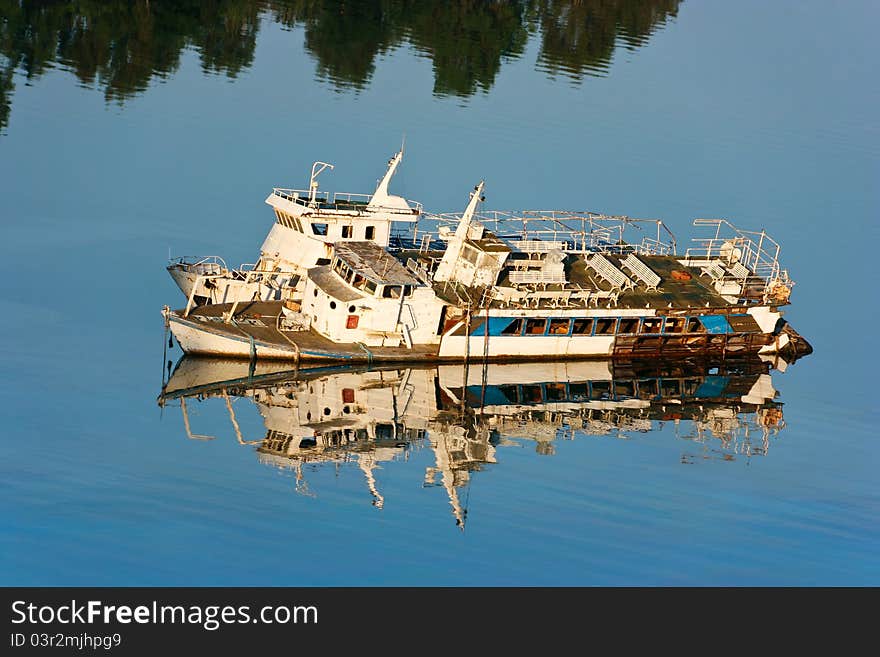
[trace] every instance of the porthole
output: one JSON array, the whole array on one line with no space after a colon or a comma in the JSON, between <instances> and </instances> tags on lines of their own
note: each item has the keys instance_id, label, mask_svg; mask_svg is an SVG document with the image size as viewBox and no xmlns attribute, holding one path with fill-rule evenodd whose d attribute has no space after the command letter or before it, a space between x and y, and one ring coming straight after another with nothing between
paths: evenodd
<instances>
[{"instance_id":1,"label":"porthole","mask_svg":"<svg viewBox=\"0 0 880 657\"><path fill-rule=\"evenodd\" d=\"M323 410L323 414L328 417L331 413L331 409L329 407L325 407Z\"/></svg>"},{"instance_id":2,"label":"porthole","mask_svg":"<svg viewBox=\"0 0 880 657\"><path fill-rule=\"evenodd\" d=\"M318 295L318 290L316 289L313 290L313 294L316 298Z\"/></svg>"},{"instance_id":3,"label":"porthole","mask_svg":"<svg viewBox=\"0 0 880 657\"><path fill-rule=\"evenodd\" d=\"M348 308L348 312L351 313L355 313L356 309L357 308L353 305L350 305Z\"/></svg>"},{"instance_id":4,"label":"porthole","mask_svg":"<svg viewBox=\"0 0 880 657\"><path fill-rule=\"evenodd\" d=\"M335 301L330 301L329 306L331 310L336 308L336 304Z\"/></svg>"}]
</instances>

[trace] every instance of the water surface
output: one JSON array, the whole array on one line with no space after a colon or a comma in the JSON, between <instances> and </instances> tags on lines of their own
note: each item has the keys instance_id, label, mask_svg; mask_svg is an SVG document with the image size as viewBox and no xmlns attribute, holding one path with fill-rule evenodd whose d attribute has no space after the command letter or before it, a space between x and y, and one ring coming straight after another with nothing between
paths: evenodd
<instances>
[{"instance_id":1,"label":"water surface","mask_svg":"<svg viewBox=\"0 0 880 657\"><path fill-rule=\"evenodd\" d=\"M2 478L0 573L6 585L259 585L512 584L878 585L877 405L873 399L876 277L878 140L877 4L674 2L546 2L515 3L323 2L142 3L0 3L0 157L3 293ZM215 440L189 440L178 407L157 405L164 372L161 306L183 302L163 267L169 255L220 254L230 263L252 262L273 218L263 201L273 186L303 187L315 159L336 164L321 182L335 191L369 192L404 137L407 151L393 190L436 211L461 211L475 182L486 179L486 208L587 209L666 221L684 246L695 217L723 217L746 229L765 229L783 244L781 258L797 283L785 317L814 345L815 353L772 375L785 425L769 439L727 443L668 418L646 429L596 435L571 427L543 442L514 432L459 490L468 516L462 529L443 486L426 484L427 469L438 466L430 435L371 471L384 502L378 507L361 467L352 460L306 468L304 493L293 470L261 461L257 445L240 445L223 397L189 405L191 430ZM262 440L268 428L255 403L230 396L243 440Z\"/></svg>"}]
</instances>

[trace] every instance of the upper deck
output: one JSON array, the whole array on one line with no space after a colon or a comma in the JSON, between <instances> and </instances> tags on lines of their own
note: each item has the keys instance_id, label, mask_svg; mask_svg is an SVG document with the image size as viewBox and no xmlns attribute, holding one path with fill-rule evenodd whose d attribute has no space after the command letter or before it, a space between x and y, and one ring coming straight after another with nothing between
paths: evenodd
<instances>
[{"instance_id":1,"label":"upper deck","mask_svg":"<svg viewBox=\"0 0 880 657\"><path fill-rule=\"evenodd\" d=\"M273 188L273 195L303 207L317 214L341 214L347 217L353 216L383 214L381 213L394 215L396 221L415 222L424 210L421 203L407 199L404 200L409 207L405 208L379 203L371 203L372 195L343 192L332 193L328 192L312 192L308 190L284 188Z\"/></svg>"},{"instance_id":2,"label":"upper deck","mask_svg":"<svg viewBox=\"0 0 880 657\"><path fill-rule=\"evenodd\" d=\"M471 299L471 303L493 303L540 307L546 304L568 305L609 303L627 307L722 307L760 303L786 304L793 283L779 261L780 246L766 232L754 233L741 230L724 220L695 219L694 225L711 227L714 236L694 239L694 244L683 256L677 252L677 239L662 221L584 212L539 211L505 212L475 213L473 220L495 242L510 251L491 289L482 301ZM407 243L411 248L399 251L401 258L424 280L428 280L434 267L445 251L444 243L454 239L454 226L463 219L461 214L427 215ZM444 298L463 298L460 288L449 292L449 285L442 285ZM464 260L471 254L466 245L462 249Z\"/></svg>"}]
</instances>

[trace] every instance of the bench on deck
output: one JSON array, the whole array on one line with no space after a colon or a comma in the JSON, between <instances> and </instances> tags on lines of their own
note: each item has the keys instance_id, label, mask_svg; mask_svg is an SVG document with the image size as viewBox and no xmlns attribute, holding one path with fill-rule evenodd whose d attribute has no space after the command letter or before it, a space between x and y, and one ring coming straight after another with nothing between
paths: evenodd
<instances>
[{"instance_id":1,"label":"bench on deck","mask_svg":"<svg viewBox=\"0 0 880 657\"><path fill-rule=\"evenodd\" d=\"M748 278L752 275L748 268L743 265L739 262L735 262L730 268L730 272L734 278L738 280L743 281Z\"/></svg>"},{"instance_id":2,"label":"bench on deck","mask_svg":"<svg viewBox=\"0 0 880 657\"><path fill-rule=\"evenodd\" d=\"M556 250L564 251L567 247L567 243L563 241L526 240L518 240L513 242L514 247L519 250L528 253L544 253Z\"/></svg>"},{"instance_id":3,"label":"bench on deck","mask_svg":"<svg viewBox=\"0 0 880 657\"><path fill-rule=\"evenodd\" d=\"M509 279L512 284L517 285L527 285L531 284L536 285L559 284L567 282L563 267L548 269L514 270L509 272Z\"/></svg>"},{"instance_id":4,"label":"bench on deck","mask_svg":"<svg viewBox=\"0 0 880 657\"><path fill-rule=\"evenodd\" d=\"M631 253L621 261L621 266L631 272L635 278L645 285L646 291L652 290L656 291L658 286L662 278L658 275L640 260L638 259L636 255Z\"/></svg>"},{"instance_id":5,"label":"bench on deck","mask_svg":"<svg viewBox=\"0 0 880 657\"><path fill-rule=\"evenodd\" d=\"M635 286L634 282L611 262L601 254L596 253L586 259L585 261L588 267L594 270L600 277L619 290L629 289Z\"/></svg>"},{"instance_id":6,"label":"bench on deck","mask_svg":"<svg viewBox=\"0 0 880 657\"><path fill-rule=\"evenodd\" d=\"M727 271L719 261L714 261L701 267L701 275L707 275L714 281L718 281L725 277Z\"/></svg>"}]
</instances>

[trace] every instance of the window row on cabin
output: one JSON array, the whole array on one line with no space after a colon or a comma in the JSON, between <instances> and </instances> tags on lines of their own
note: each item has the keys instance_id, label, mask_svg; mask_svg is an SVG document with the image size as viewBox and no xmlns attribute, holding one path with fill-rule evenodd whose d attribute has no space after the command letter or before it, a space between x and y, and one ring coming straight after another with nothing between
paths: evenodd
<instances>
[{"instance_id":1,"label":"window row on cabin","mask_svg":"<svg viewBox=\"0 0 880 657\"><path fill-rule=\"evenodd\" d=\"M312 233L319 236L328 236L328 223L309 222L288 214L280 210L275 209L276 218L278 223L286 227L305 234L304 226L309 227ZM367 224L364 228L363 240L371 240L375 239L375 226ZM354 237L353 226L344 224L341 228L341 237L344 239L350 239Z\"/></svg>"},{"instance_id":2,"label":"window row on cabin","mask_svg":"<svg viewBox=\"0 0 880 657\"><path fill-rule=\"evenodd\" d=\"M636 398L648 400L699 396L711 387L713 396L719 396L722 392L715 386L706 386L706 382L714 377L710 377L705 381L700 378L651 378L635 380L603 380L576 382L556 382L525 384L505 384L497 386L490 386L484 390L477 386L468 386L468 395L470 399L482 400L485 405L512 403L525 404L556 402L581 402L585 401Z\"/></svg>"},{"instance_id":3,"label":"window row on cabin","mask_svg":"<svg viewBox=\"0 0 880 657\"><path fill-rule=\"evenodd\" d=\"M489 318L489 336L608 336L622 334L661 334L666 335L703 333L724 334L733 332L725 317L720 316L686 317L650 317L644 318L632 317L570 318ZM482 324L472 328L471 335L484 335L486 330Z\"/></svg>"},{"instance_id":4,"label":"window row on cabin","mask_svg":"<svg viewBox=\"0 0 880 657\"><path fill-rule=\"evenodd\" d=\"M337 258L333 267L334 272L344 281L349 285L360 291L362 291L369 295L375 295L376 291L380 286L375 282L350 267L346 262L341 259ZM413 291L413 285L382 285L380 297L385 298L399 299L401 294L401 286L403 289L403 295L407 297L411 295Z\"/></svg>"}]
</instances>

